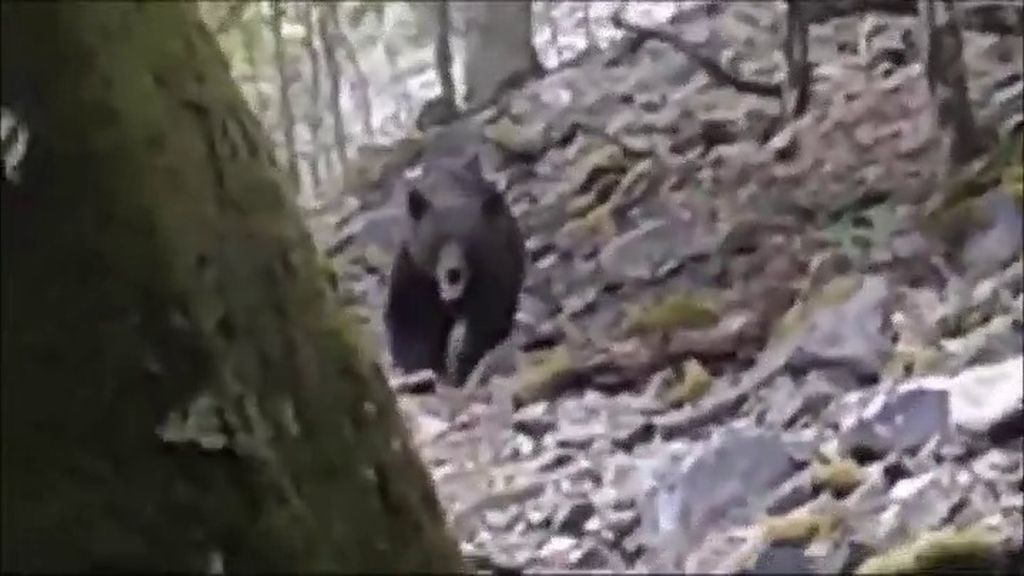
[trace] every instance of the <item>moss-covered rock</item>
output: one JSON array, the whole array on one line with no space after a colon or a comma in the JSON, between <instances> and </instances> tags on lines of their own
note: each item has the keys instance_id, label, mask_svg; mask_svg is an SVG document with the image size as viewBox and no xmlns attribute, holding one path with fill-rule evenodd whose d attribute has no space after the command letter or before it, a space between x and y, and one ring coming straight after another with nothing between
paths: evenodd
<instances>
[{"instance_id":1,"label":"moss-covered rock","mask_svg":"<svg viewBox=\"0 0 1024 576\"><path fill-rule=\"evenodd\" d=\"M696 358L688 358L682 366L682 376L671 383L661 394L661 400L666 406L675 407L695 402L708 393L714 380L701 363Z\"/></svg>"},{"instance_id":2,"label":"moss-covered rock","mask_svg":"<svg viewBox=\"0 0 1024 576\"><path fill-rule=\"evenodd\" d=\"M980 573L991 573L999 563L998 541L993 534L983 529L975 527L967 530L948 529L922 534L913 541L888 551L869 558L857 568L856 574L910 574L949 573L953 571L968 571Z\"/></svg>"},{"instance_id":3,"label":"moss-covered rock","mask_svg":"<svg viewBox=\"0 0 1024 576\"><path fill-rule=\"evenodd\" d=\"M829 307L839 305L850 299L861 287L863 283L863 276L855 273L849 273L840 275L823 282L822 286L808 287L809 292L800 300L793 305L780 319L774 329L775 336L782 338L790 337L805 328L816 312Z\"/></svg>"},{"instance_id":4,"label":"moss-covered rock","mask_svg":"<svg viewBox=\"0 0 1024 576\"><path fill-rule=\"evenodd\" d=\"M838 515L822 513L797 512L783 516L777 516L769 517L762 521L759 526L765 541L775 544L805 544L816 540L829 538L834 535L840 524Z\"/></svg>"},{"instance_id":5,"label":"moss-covered rock","mask_svg":"<svg viewBox=\"0 0 1024 576\"><path fill-rule=\"evenodd\" d=\"M811 480L813 486L820 487L828 490L837 497L842 497L847 495L857 488L863 481L863 471L854 459L837 459L829 462L814 461L811 467Z\"/></svg>"},{"instance_id":6,"label":"moss-covered rock","mask_svg":"<svg viewBox=\"0 0 1024 576\"><path fill-rule=\"evenodd\" d=\"M627 331L634 334L644 334L687 329L702 329L712 327L720 321L720 315L717 305L709 300L685 294L681 294L668 297L658 302L634 309L630 313L626 322Z\"/></svg>"},{"instance_id":7,"label":"moss-covered rock","mask_svg":"<svg viewBox=\"0 0 1024 576\"><path fill-rule=\"evenodd\" d=\"M537 353L530 361L529 365L517 376L513 396L518 403L525 404L557 394L559 385L564 381L564 377L573 370L572 356L566 346L562 345L546 351Z\"/></svg>"}]
</instances>

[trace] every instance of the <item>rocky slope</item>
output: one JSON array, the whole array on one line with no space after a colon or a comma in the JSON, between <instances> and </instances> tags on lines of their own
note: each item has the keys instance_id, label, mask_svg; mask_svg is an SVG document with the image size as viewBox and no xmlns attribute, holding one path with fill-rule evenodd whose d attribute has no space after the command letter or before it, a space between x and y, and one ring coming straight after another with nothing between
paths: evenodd
<instances>
[{"instance_id":1,"label":"rocky slope","mask_svg":"<svg viewBox=\"0 0 1024 576\"><path fill-rule=\"evenodd\" d=\"M490 177L503 187L528 237L530 264L515 337L488 358L475 385L459 392L420 378L396 379L395 386L467 555L515 570L735 571L808 573L888 571L935 562L1019 569L1024 495L1022 376L1024 273L1019 167L1022 114L1021 39L967 32L965 52L977 114L1009 142L964 176L948 173L945 140L935 131L926 78L907 41L913 18L875 15L834 20L811 29L815 82L809 114L790 126L777 126L779 101L718 84L683 54L655 40L594 55L525 87L463 125L417 136L412 145L436 154L480 150ZM349 304L363 311L369 337L382 346L380 322L385 275L397 237L398 170L371 186L355 189L309 221L316 239L339 267ZM697 4L683 6L666 25L737 75L768 83L779 76L781 14L773 3L725 3L710 11ZM980 194L957 195L967 182L981 185Z\"/></svg>"}]
</instances>

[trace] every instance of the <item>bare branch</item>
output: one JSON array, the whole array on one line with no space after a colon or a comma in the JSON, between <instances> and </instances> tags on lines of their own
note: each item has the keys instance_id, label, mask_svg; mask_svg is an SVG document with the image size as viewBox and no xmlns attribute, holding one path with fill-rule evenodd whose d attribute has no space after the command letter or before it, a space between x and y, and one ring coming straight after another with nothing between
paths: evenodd
<instances>
[{"instance_id":1,"label":"bare branch","mask_svg":"<svg viewBox=\"0 0 1024 576\"><path fill-rule=\"evenodd\" d=\"M776 83L769 83L738 78L726 70L717 62L701 52L699 46L679 37L674 32L660 28L640 26L626 21L620 10L613 14L611 21L615 27L634 34L641 35L661 41L679 50L695 61L713 80L730 86L741 92L781 99L783 95L783 87Z\"/></svg>"}]
</instances>

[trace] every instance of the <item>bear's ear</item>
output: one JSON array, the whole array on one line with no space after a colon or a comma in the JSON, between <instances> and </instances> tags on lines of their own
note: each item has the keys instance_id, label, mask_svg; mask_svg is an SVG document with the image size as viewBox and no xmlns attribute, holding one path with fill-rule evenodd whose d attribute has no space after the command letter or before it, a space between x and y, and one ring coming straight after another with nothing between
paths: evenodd
<instances>
[{"instance_id":1,"label":"bear's ear","mask_svg":"<svg viewBox=\"0 0 1024 576\"><path fill-rule=\"evenodd\" d=\"M411 219L418 222L430 208L430 203L426 198L419 190L414 188L408 192L406 206L407 212Z\"/></svg>"},{"instance_id":2,"label":"bear's ear","mask_svg":"<svg viewBox=\"0 0 1024 576\"><path fill-rule=\"evenodd\" d=\"M496 191L489 191L485 196L483 200L481 209L484 216L489 219L495 219L505 212L505 208L504 199L500 193Z\"/></svg>"}]
</instances>

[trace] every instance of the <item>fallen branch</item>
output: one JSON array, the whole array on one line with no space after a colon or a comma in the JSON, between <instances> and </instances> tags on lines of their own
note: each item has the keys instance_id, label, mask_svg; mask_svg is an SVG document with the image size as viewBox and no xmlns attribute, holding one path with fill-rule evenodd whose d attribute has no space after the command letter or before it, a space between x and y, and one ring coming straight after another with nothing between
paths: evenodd
<instances>
[{"instance_id":1,"label":"fallen branch","mask_svg":"<svg viewBox=\"0 0 1024 576\"><path fill-rule=\"evenodd\" d=\"M459 112L447 123L450 124L474 116L491 107L502 108L507 104L511 93L525 86L529 81L536 80L587 64L599 56L604 55L603 66L608 67L620 65L625 59L634 54L649 40L658 39L656 34L651 34L641 30L620 40L604 50L591 46L583 50L571 58L549 69L545 69L541 66L507 78L489 98ZM680 11L673 15L665 25L671 26L679 24L681 20L693 15L685 11Z\"/></svg>"},{"instance_id":2,"label":"fallen branch","mask_svg":"<svg viewBox=\"0 0 1024 576\"><path fill-rule=\"evenodd\" d=\"M716 61L701 52L700 46L679 37L676 32L667 29L647 27L628 22L624 18L620 11L616 11L611 18L611 23L617 28L629 33L659 40L679 50L695 61L713 80L730 86L741 92L779 99L783 98L783 88L780 84L763 82L739 78L727 71Z\"/></svg>"}]
</instances>

